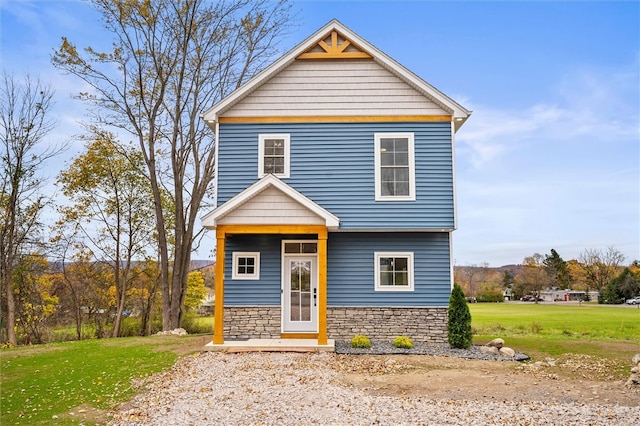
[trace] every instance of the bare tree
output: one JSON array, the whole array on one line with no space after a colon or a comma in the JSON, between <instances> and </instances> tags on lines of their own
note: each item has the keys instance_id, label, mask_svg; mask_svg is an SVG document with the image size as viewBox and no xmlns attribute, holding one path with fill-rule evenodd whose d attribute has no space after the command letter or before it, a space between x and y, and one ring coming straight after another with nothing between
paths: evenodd
<instances>
[{"instance_id":1,"label":"bare tree","mask_svg":"<svg viewBox=\"0 0 640 426\"><path fill-rule=\"evenodd\" d=\"M289 13L290 7L286 1L248 0L213 2L202 0L93 0L94 5L102 15L105 28L114 36L113 51L99 52L89 47L82 54L65 38L53 58L54 65L79 77L92 87L92 93L80 93L79 98L92 103L96 108L92 117L100 126L112 126L130 133L142 151L152 188L160 255L163 319L163 330L178 327L180 323L192 249L197 245L201 234L198 221L198 212L211 194L215 163L215 141L199 117L202 112L255 75L274 56L276 43L291 27ZM164 188L172 194L172 210L163 209L162 194Z\"/></svg>"},{"instance_id":2,"label":"bare tree","mask_svg":"<svg viewBox=\"0 0 640 426\"><path fill-rule=\"evenodd\" d=\"M19 258L30 251L38 238L37 232L41 226L39 217L48 200L41 192L44 182L41 169L46 161L61 151L64 147L45 142L46 135L53 129L54 124L50 117L50 113L53 106L53 92L51 88L40 81L27 76L20 82L14 76L3 72L0 84L0 141L2 151L0 155L0 282L3 292L2 309L3 327L10 344L16 345L15 325L16 311L14 292L14 269Z\"/></svg>"}]
</instances>

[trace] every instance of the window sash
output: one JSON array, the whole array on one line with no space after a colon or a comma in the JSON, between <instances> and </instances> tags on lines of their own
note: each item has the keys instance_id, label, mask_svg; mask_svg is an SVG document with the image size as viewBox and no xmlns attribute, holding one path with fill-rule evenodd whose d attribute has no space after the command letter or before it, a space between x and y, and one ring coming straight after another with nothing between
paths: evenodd
<instances>
[{"instance_id":1,"label":"window sash","mask_svg":"<svg viewBox=\"0 0 640 426\"><path fill-rule=\"evenodd\" d=\"M290 134L259 134L258 165L258 179L268 174L273 174L278 177L283 178L288 178L290 171Z\"/></svg>"},{"instance_id":2,"label":"window sash","mask_svg":"<svg viewBox=\"0 0 640 426\"><path fill-rule=\"evenodd\" d=\"M375 291L414 291L413 252L377 252L374 254L375 260Z\"/></svg>"},{"instance_id":3,"label":"window sash","mask_svg":"<svg viewBox=\"0 0 640 426\"><path fill-rule=\"evenodd\" d=\"M414 148L414 133L401 133L397 134L385 133L375 133L375 200L380 201L391 200L395 201L402 200L415 200L415 171Z\"/></svg>"},{"instance_id":4,"label":"window sash","mask_svg":"<svg viewBox=\"0 0 640 426\"><path fill-rule=\"evenodd\" d=\"M232 259L232 279L241 280L259 280L260 264L260 252L233 252Z\"/></svg>"}]
</instances>

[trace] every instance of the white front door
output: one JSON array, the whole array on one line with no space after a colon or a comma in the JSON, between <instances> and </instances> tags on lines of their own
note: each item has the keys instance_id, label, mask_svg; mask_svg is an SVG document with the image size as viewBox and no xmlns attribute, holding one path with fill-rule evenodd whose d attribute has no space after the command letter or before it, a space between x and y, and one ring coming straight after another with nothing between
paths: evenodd
<instances>
[{"instance_id":1,"label":"white front door","mask_svg":"<svg viewBox=\"0 0 640 426\"><path fill-rule=\"evenodd\" d=\"M301 256L284 256L283 288L282 306L283 318L283 332L317 333L317 306L318 302L317 287L317 256Z\"/></svg>"}]
</instances>

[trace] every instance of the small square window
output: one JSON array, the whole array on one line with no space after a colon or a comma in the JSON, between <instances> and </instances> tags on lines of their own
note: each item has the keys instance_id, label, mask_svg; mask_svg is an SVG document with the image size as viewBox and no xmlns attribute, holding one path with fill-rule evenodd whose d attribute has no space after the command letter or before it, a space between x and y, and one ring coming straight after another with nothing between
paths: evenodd
<instances>
[{"instance_id":1,"label":"small square window","mask_svg":"<svg viewBox=\"0 0 640 426\"><path fill-rule=\"evenodd\" d=\"M243 280L259 280L260 258L260 252L233 252L233 264L232 279Z\"/></svg>"},{"instance_id":2,"label":"small square window","mask_svg":"<svg viewBox=\"0 0 640 426\"><path fill-rule=\"evenodd\" d=\"M259 134L259 141L258 177L261 178L269 173L281 178L288 178L290 173L290 136L287 134Z\"/></svg>"},{"instance_id":3,"label":"small square window","mask_svg":"<svg viewBox=\"0 0 640 426\"><path fill-rule=\"evenodd\" d=\"M374 252L375 264L375 291L414 291L413 264L413 252Z\"/></svg>"}]
</instances>

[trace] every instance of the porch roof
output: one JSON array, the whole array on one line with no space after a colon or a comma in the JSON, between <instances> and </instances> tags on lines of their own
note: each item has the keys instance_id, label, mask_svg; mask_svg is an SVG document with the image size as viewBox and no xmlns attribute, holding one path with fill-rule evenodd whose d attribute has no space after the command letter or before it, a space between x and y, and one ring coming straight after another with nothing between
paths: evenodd
<instances>
[{"instance_id":1,"label":"porch roof","mask_svg":"<svg viewBox=\"0 0 640 426\"><path fill-rule=\"evenodd\" d=\"M205 215L201 220L202 226L208 229L214 229L219 225L225 224L244 225L323 225L332 230L339 229L339 218L270 173L230 199L222 205Z\"/></svg>"}]
</instances>

